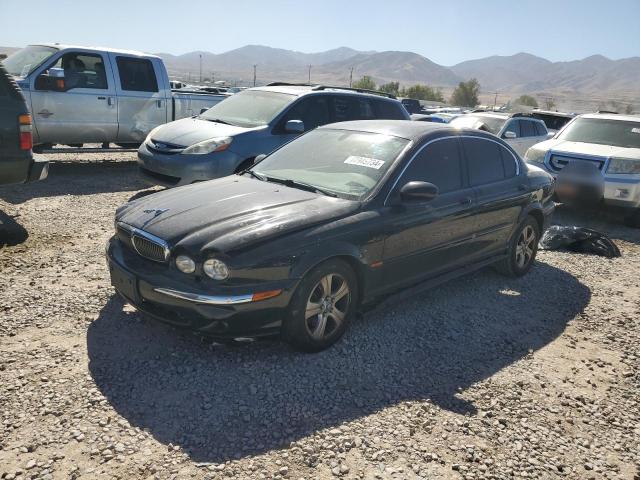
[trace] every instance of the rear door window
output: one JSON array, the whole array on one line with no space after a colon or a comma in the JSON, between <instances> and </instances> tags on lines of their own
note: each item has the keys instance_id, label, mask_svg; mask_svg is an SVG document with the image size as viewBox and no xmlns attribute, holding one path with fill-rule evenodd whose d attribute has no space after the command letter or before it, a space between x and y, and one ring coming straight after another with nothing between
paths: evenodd
<instances>
[{"instance_id":1,"label":"rear door window","mask_svg":"<svg viewBox=\"0 0 640 480\"><path fill-rule=\"evenodd\" d=\"M117 56L116 60L119 72L121 89L127 91L150 92L158 92L158 86L156 77L151 60L145 59Z\"/></svg>"},{"instance_id":2,"label":"rear door window","mask_svg":"<svg viewBox=\"0 0 640 480\"><path fill-rule=\"evenodd\" d=\"M438 140L427 146L421 151L416 156L405 171L400 182L401 185L411 181L422 181L432 183L438 187L440 193L446 193L461 189L463 186L462 163L459 147L457 139L451 139Z\"/></svg>"},{"instance_id":3,"label":"rear door window","mask_svg":"<svg viewBox=\"0 0 640 480\"><path fill-rule=\"evenodd\" d=\"M547 130L543 124L539 122L533 122L538 136L544 136L548 134Z\"/></svg>"},{"instance_id":4,"label":"rear door window","mask_svg":"<svg viewBox=\"0 0 640 480\"><path fill-rule=\"evenodd\" d=\"M502 147L497 143L488 139L480 138L462 138L461 140L468 167L468 173L471 186L479 186L503 180L505 177L505 167L503 163L503 158Z\"/></svg>"},{"instance_id":5,"label":"rear door window","mask_svg":"<svg viewBox=\"0 0 640 480\"><path fill-rule=\"evenodd\" d=\"M403 120L407 118L404 114L404 109L401 104L393 101L380 100L374 99L376 100L370 100L373 106L375 117L379 119Z\"/></svg>"},{"instance_id":6,"label":"rear door window","mask_svg":"<svg viewBox=\"0 0 640 480\"><path fill-rule=\"evenodd\" d=\"M537 136L537 133L535 127L534 122L527 120L522 120L520 121L521 125L522 135L524 137L528 137Z\"/></svg>"}]
</instances>

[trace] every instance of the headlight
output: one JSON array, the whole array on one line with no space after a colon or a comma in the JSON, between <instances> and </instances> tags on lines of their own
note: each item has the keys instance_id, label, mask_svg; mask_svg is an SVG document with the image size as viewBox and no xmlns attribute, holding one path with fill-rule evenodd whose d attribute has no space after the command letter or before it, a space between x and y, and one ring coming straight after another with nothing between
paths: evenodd
<instances>
[{"instance_id":1,"label":"headlight","mask_svg":"<svg viewBox=\"0 0 640 480\"><path fill-rule=\"evenodd\" d=\"M618 174L640 174L640 159L634 159L612 158L609 163L607 173Z\"/></svg>"},{"instance_id":2,"label":"headlight","mask_svg":"<svg viewBox=\"0 0 640 480\"><path fill-rule=\"evenodd\" d=\"M189 257L185 255L179 255L175 261L176 266L182 273L190 274L194 272L196 266L194 261Z\"/></svg>"},{"instance_id":3,"label":"headlight","mask_svg":"<svg viewBox=\"0 0 640 480\"><path fill-rule=\"evenodd\" d=\"M207 259L203 265L203 269L206 275L215 280L223 280L229 277L229 272L228 268L225 263L217 259Z\"/></svg>"},{"instance_id":4,"label":"headlight","mask_svg":"<svg viewBox=\"0 0 640 480\"><path fill-rule=\"evenodd\" d=\"M216 137L193 145L183 150L183 154L206 154L214 152L218 152L226 150L232 142L233 139L230 137Z\"/></svg>"},{"instance_id":5,"label":"headlight","mask_svg":"<svg viewBox=\"0 0 640 480\"><path fill-rule=\"evenodd\" d=\"M534 163L543 164L545 159L546 151L535 147L530 147L526 152L524 157L526 162Z\"/></svg>"},{"instance_id":6,"label":"headlight","mask_svg":"<svg viewBox=\"0 0 640 480\"><path fill-rule=\"evenodd\" d=\"M149 143L152 137L162 126L163 125L161 125L152 129L148 134L146 138L144 143Z\"/></svg>"}]
</instances>

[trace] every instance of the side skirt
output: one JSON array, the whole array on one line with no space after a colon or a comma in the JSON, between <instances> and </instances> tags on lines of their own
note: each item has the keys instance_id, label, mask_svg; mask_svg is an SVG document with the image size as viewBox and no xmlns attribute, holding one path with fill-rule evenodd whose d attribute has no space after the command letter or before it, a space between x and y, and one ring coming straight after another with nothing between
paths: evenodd
<instances>
[{"instance_id":1,"label":"side skirt","mask_svg":"<svg viewBox=\"0 0 640 480\"><path fill-rule=\"evenodd\" d=\"M423 281L410 287L404 288L397 292L392 293L384 297L379 297L360 306L359 313L364 313L373 309L382 309L408 299L446 282L471 273L496 263L506 258L507 254L503 254L490 257L477 263L458 268L429 279Z\"/></svg>"}]
</instances>

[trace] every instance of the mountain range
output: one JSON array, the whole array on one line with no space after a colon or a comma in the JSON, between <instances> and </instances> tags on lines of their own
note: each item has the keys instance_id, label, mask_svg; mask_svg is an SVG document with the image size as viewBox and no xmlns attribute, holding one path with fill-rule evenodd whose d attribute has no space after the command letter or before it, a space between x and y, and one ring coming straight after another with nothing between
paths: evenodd
<instances>
[{"instance_id":1,"label":"mountain range","mask_svg":"<svg viewBox=\"0 0 640 480\"><path fill-rule=\"evenodd\" d=\"M192 52L182 55L158 54L163 58L170 70L177 72L190 72L194 76L199 73L199 61L202 54L203 76L209 77L212 70L220 79L230 75L252 80L253 65L257 65L258 78L264 80L303 81L308 79L308 68L311 64L312 81L330 79L343 82L348 79L352 67L354 79L369 74L376 82L398 81L402 84L425 83L439 87L454 87L458 82L476 77L484 90L501 90L505 92L530 92L548 89L571 89L584 92L613 92L636 95L640 92L640 57L612 60L601 55L594 55L583 59L566 62L554 62L526 53L519 53L508 56L494 56L467 61L451 66L440 65L417 53L400 51L364 52L345 47L318 53L305 53L259 45L247 46L219 54L207 52Z\"/></svg>"}]
</instances>

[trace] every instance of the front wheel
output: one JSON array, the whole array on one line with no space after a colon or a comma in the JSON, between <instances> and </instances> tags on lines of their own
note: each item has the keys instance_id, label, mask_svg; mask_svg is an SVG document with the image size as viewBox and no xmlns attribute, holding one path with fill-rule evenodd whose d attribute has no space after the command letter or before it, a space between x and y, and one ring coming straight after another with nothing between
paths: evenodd
<instances>
[{"instance_id":1,"label":"front wheel","mask_svg":"<svg viewBox=\"0 0 640 480\"><path fill-rule=\"evenodd\" d=\"M329 260L310 271L302 280L292 299L287 316L283 324L283 338L296 349L307 352L317 352L325 349L334 343L342 336L355 312L358 301L358 292L356 275L350 266L341 260Z\"/></svg>"},{"instance_id":2,"label":"front wheel","mask_svg":"<svg viewBox=\"0 0 640 480\"><path fill-rule=\"evenodd\" d=\"M540 236L540 228L537 221L529 215L519 226L510 242L507 257L496 265L496 269L502 274L513 277L519 277L525 275L532 267L537 253Z\"/></svg>"}]
</instances>

